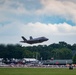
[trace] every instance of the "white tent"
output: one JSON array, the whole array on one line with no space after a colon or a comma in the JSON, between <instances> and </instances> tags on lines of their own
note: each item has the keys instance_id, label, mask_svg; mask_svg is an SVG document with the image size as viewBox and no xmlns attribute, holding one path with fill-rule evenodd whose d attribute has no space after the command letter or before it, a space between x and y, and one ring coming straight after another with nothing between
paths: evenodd
<instances>
[{"instance_id":1,"label":"white tent","mask_svg":"<svg viewBox=\"0 0 76 75\"><path fill-rule=\"evenodd\" d=\"M25 61L30 62L37 62L38 60L34 58L24 58Z\"/></svg>"}]
</instances>

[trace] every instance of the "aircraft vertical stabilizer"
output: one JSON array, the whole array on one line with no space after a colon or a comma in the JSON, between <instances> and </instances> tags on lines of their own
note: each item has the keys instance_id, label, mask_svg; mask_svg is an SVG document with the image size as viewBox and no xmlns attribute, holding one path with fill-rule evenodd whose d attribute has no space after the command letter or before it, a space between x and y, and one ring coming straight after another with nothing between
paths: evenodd
<instances>
[{"instance_id":1,"label":"aircraft vertical stabilizer","mask_svg":"<svg viewBox=\"0 0 76 75\"><path fill-rule=\"evenodd\" d=\"M28 41L27 40L23 35L22 38L24 41Z\"/></svg>"},{"instance_id":2,"label":"aircraft vertical stabilizer","mask_svg":"<svg viewBox=\"0 0 76 75\"><path fill-rule=\"evenodd\" d=\"M33 39L31 35L30 37L30 40Z\"/></svg>"}]
</instances>

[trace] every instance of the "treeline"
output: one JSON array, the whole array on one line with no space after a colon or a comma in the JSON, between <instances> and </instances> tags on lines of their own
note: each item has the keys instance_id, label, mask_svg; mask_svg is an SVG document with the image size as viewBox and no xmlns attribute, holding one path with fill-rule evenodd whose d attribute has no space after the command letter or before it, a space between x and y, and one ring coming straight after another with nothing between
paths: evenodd
<instances>
[{"instance_id":1,"label":"treeline","mask_svg":"<svg viewBox=\"0 0 76 75\"><path fill-rule=\"evenodd\" d=\"M67 42L60 42L58 43L54 43L47 46L48 45L44 45L32 46L26 46L26 47L19 44L13 45L14 44L10 44L4 45L6 44L0 44L0 58L9 58L7 59L16 58L18 59L23 58L35 58L39 60L55 59L73 59L71 58L75 55L76 51L76 44L71 45L66 43Z\"/></svg>"}]
</instances>

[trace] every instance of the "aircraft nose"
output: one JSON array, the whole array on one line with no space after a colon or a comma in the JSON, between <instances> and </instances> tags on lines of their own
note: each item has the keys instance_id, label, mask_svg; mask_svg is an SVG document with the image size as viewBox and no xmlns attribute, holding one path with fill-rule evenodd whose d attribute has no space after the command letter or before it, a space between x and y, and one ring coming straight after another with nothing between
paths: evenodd
<instances>
[{"instance_id":1,"label":"aircraft nose","mask_svg":"<svg viewBox=\"0 0 76 75\"><path fill-rule=\"evenodd\" d=\"M45 40L50 40L48 38Z\"/></svg>"}]
</instances>

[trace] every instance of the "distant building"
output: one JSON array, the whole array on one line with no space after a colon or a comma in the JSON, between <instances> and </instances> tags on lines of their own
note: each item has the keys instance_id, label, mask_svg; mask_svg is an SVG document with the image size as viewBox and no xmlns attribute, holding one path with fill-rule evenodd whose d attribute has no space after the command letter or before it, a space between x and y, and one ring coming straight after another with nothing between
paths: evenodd
<instances>
[{"instance_id":1,"label":"distant building","mask_svg":"<svg viewBox=\"0 0 76 75\"><path fill-rule=\"evenodd\" d=\"M42 62L44 63L42 64L49 65L61 65L72 64L73 61L71 60L47 60Z\"/></svg>"}]
</instances>

